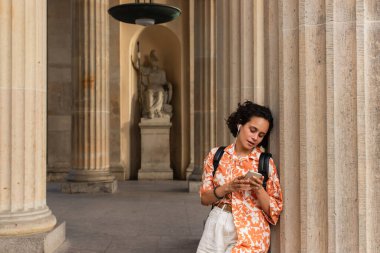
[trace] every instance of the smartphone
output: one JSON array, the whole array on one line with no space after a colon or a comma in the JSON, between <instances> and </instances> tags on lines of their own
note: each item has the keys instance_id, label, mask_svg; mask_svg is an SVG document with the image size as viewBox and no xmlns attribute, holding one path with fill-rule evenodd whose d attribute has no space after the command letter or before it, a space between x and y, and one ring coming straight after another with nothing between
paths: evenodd
<instances>
[{"instance_id":1,"label":"smartphone","mask_svg":"<svg viewBox=\"0 0 380 253\"><path fill-rule=\"evenodd\" d=\"M251 178L253 176L259 178L260 180L262 176L263 175L259 173L252 170L251 170L245 175L245 179Z\"/></svg>"}]
</instances>

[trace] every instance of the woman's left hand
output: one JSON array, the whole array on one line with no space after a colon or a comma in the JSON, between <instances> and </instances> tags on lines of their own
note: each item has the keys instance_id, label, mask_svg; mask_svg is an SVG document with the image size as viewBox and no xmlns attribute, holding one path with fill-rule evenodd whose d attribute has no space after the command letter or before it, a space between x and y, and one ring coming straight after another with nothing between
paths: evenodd
<instances>
[{"instance_id":1,"label":"woman's left hand","mask_svg":"<svg viewBox=\"0 0 380 253\"><path fill-rule=\"evenodd\" d=\"M259 178L255 177L251 177L250 179L249 177L249 184L252 191L256 192L262 189L263 188L262 186L264 177Z\"/></svg>"}]
</instances>

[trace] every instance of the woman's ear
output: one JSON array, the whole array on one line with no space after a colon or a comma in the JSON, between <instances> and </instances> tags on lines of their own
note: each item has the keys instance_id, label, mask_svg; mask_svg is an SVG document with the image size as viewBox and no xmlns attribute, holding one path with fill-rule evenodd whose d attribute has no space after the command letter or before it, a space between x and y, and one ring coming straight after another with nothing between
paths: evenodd
<instances>
[{"instance_id":1,"label":"woman's ear","mask_svg":"<svg viewBox=\"0 0 380 253\"><path fill-rule=\"evenodd\" d=\"M241 124L239 124L237 125L238 133L240 132Z\"/></svg>"}]
</instances>

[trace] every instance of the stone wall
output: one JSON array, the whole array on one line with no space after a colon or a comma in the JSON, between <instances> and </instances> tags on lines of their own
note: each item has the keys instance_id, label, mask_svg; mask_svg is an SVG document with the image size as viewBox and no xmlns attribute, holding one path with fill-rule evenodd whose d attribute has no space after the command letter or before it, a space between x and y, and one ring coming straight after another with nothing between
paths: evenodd
<instances>
[{"instance_id":1,"label":"stone wall","mask_svg":"<svg viewBox=\"0 0 380 253\"><path fill-rule=\"evenodd\" d=\"M48 25L48 67L47 71L48 79L48 150L47 148L48 165L47 169L49 181L62 181L70 170L72 161L72 109L73 103L72 99L73 95L72 72L72 49L73 43L79 43L73 41L72 30L72 6L71 1L48 0L48 15L47 19ZM121 166L120 159L120 74L119 23L115 20L110 18L109 27L110 46L109 47L109 87L110 109L110 123L109 137L112 144L109 149L110 155L110 168L114 175L119 179L124 179L124 168ZM117 0L112 0L109 5L115 5L120 2Z\"/></svg>"},{"instance_id":2,"label":"stone wall","mask_svg":"<svg viewBox=\"0 0 380 253\"><path fill-rule=\"evenodd\" d=\"M378 179L373 178L374 171L379 169L379 163L373 163L379 159L379 153L373 153L379 146L379 127L374 127L379 121L379 90L372 84L379 81L376 72L380 66L380 61L373 56L379 53L378 42L379 27L378 22L379 14L373 1L280 1L278 10L280 21L279 31L280 79L280 162L282 169L282 184L285 190L285 207L281 227L281 252L293 252L298 249L304 252L378 252L380 245L374 238L379 235L379 230L371 226L378 220L378 191ZM298 156L294 150L300 151Z\"/></svg>"},{"instance_id":3,"label":"stone wall","mask_svg":"<svg viewBox=\"0 0 380 253\"><path fill-rule=\"evenodd\" d=\"M49 0L47 3L48 12L47 20L48 24L47 29L48 48L47 69L47 77L48 95L47 93L48 109L47 114L48 118L47 145L47 164L48 180L62 180L69 170L71 165L71 128L72 96L72 38L71 15L71 1Z\"/></svg>"},{"instance_id":4,"label":"stone wall","mask_svg":"<svg viewBox=\"0 0 380 253\"><path fill-rule=\"evenodd\" d=\"M120 31L119 22L111 17L109 23L109 93L110 99L110 130L109 134L110 142L110 168L112 173L120 180L125 180L125 172L123 167L121 163L120 134L120 65ZM113 6L119 4L120 0L112 0L109 2L109 6Z\"/></svg>"},{"instance_id":5,"label":"stone wall","mask_svg":"<svg viewBox=\"0 0 380 253\"><path fill-rule=\"evenodd\" d=\"M260 2L261 1L195 1L195 62L194 109L194 168L201 168L203 158L211 147L232 142L224 120L236 107L237 102L248 99L270 106L276 120L270 143L270 149L279 168L284 195L285 208L279 223L273 230L272 252L378 252L380 248L378 223L379 217L379 169L380 128L379 53L380 49L379 2L374 0L367 1L341 0L332 1L316 0L265 1L263 10L264 26L264 59L254 51L260 42L253 34L260 34L260 26L255 23ZM265 65L264 84L260 82L258 66L259 61ZM216 99L205 99L215 94Z\"/></svg>"}]
</instances>

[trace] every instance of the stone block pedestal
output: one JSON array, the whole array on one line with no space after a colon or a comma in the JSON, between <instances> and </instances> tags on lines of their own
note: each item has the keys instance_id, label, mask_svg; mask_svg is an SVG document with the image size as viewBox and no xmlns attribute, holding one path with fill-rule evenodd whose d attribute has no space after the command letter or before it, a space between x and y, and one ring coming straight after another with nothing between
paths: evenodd
<instances>
[{"instance_id":1,"label":"stone block pedestal","mask_svg":"<svg viewBox=\"0 0 380 253\"><path fill-rule=\"evenodd\" d=\"M65 193L94 193L98 192L111 193L115 193L117 190L117 181L116 179L110 182L66 182L61 184L61 191Z\"/></svg>"},{"instance_id":2,"label":"stone block pedestal","mask_svg":"<svg viewBox=\"0 0 380 253\"><path fill-rule=\"evenodd\" d=\"M148 119L142 118L139 125L141 130L141 168L138 173L138 180L173 180L173 171L170 167L170 133L171 123L169 117L165 117L161 118Z\"/></svg>"},{"instance_id":3,"label":"stone block pedestal","mask_svg":"<svg viewBox=\"0 0 380 253\"><path fill-rule=\"evenodd\" d=\"M189 172L191 169L191 173L188 177L188 191L191 192L199 192L200 187L202 183L202 176L203 168L198 166L194 166L192 163L191 168L188 168Z\"/></svg>"},{"instance_id":4,"label":"stone block pedestal","mask_svg":"<svg viewBox=\"0 0 380 253\"><path fill-rule=\"evenodd\" d=\"M191 193L195 193L199 192L200 187L202 183L201 181L188 181L188 191Z\"/></svg>"},{"instance_id":5,"label":"stone block pedestal","mask_svg":"<svg viewBox=\"0 0 380 253\"><path fill-rule=\"evenodd\" d=\"M63 222L56 226L50 231L45 233L35 234L23 236L18 236L0 237L0 252L15 253L26 253L24 252L33 253L53 253L65 240L65 222Z\"/></svg>"}]
</instances>

